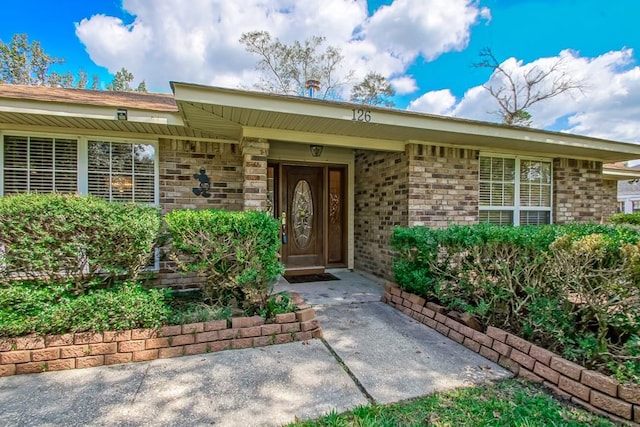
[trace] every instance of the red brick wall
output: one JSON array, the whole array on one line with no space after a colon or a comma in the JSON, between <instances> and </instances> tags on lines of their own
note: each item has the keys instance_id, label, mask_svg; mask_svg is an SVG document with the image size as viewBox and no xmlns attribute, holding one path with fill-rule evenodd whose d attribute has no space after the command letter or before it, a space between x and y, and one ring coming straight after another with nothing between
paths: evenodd
<instances>
[{"instance_id":1,"label":"red brick wall","mask_svg":"<svg viewBox=\"0 0 640 427\"><path fill-rule=\"evenodd\" d=\"M298 341L305 341L322 336L322 331L317 321L315 311L306 304L301 303L297 312L276 315L274 323L266 324L261 316L232 318L230 324L225 320L221 320L163 327L158 329L142 329L118 331L71 333L61 335L33 336L14 338L0 338L0 377L21 374L91 367L207 353L230 349L254 347Z\"/></svg>"},{"instance_id":2,"label":"red brick wall","mask_svg":"<svg viewBox=\"0 0 640 427\"><path fill-rule=\"evenodd\" d=\"M554 191L553 202L555 223L580 222L604 222L615 213L617 192L615 181L603 180L602 171L602 162L571 159L554 159Z\"/></svg>"}]
</instances>

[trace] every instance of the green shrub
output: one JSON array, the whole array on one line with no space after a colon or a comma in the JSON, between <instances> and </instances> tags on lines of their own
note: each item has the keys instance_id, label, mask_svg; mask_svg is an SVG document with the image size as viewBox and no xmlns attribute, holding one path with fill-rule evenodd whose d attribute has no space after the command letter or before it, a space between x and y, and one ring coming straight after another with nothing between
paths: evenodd
<instances>
[{"instance_id":1,"label":"green shrub","mask_svg":"<svg viewBox=\"0 0 640 427\"><path fill-rule=\"evenodd\" d=\"M278 221L264 212L251 211L243 212L234 212L215 210L176 210L165 215L168 232L172 240L172 258L183 272L197 272L204 280L201 289L206 302L216 305L226 305L233 301L242 309L248 312L256 312L264 307L276 277L284 270L278 259L278 252L280 245Z\"/></svg>"},{"instance_id":2,"label":"green shrub","mask_svg":"<svg viewBox=\"0 0 640 427\"><path fill-rule=\"evenodd\" d=\"M614 224L623 224L640 225L640 212L635 212L633 213L619 213L614 215L610 218L610 222Z\"/></svg>"},{"instance_id":3,"label":"green shrub","mask_svg":"<svg viewBox=\"0 0 640 427\"><path fill-rule=\"evenodd\" d=\"M75 292L81 292L98 278L109 281L121 274L133 280L147 264L159 232L160 220L157 209L133 204L111 203L97 197L55 194L21 194L0 198L0 242L4 247L0 260L0 283L14 280L16 276L31 278L48 283L73 282Z\"/></svg>"},{"instance_id":4,"label":"green shrub","mask_svg":"<svg viewBox=\"0 0 640 427\"><path fill-rule=\"evenodd\" d=\"M18 336L31 333L46 334L54 334L72 332L114 330L157 327L165 323L170 313L167 301L169 294L165 291L154 289L147 290L137 283L126 282L108 289L90 290L85 294L77 295L72 292L71 285L52 285L42 286L32 283L15 283L10 287L0 289L0 336Z\"/></svg>"},{"instance_id":5,"label":"green shrub","mask_svg":"<svg viewBox=\"0 0 640 427\"><path fill-rule=\"evenodd\" d=\"M277 314L282 314L294 312L297 310L297 306L293 301L290 293L286 292L281 292L276 294L270 295L266 303L266 305L260 314L266 319L274 319Z\"/></svg>"},{"instance_id":6,"label":"green shrub","mask_svg":"<svg viewBox=\"0 0 640 427\"><path fill-rule=\"evenodd\" d=\"M474 226L453 226L446 229L430 229L422 227L395 229L391 245L397 253L394 263L395 280L402 288L440 302L449 308L473 313L485 324L503 328L585 365L629 377L634 376L636 364L640 374L640 365L629 344L631 337L640 336L640 258L639 231L627 226L611 226L598 224L503 227L482 224ZM624 369L611 371L611 361L623 363Z\"/></svg>"}]
</instances>

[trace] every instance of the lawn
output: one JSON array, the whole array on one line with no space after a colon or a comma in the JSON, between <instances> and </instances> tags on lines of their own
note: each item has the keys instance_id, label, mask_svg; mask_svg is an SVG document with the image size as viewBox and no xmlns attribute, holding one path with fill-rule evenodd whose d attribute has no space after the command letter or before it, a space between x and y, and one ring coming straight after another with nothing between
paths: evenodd
<instances>
[{"instance_id":1,"label":"lawn","mask_svg":"<svg viewBox=\"0 0 640 427\"><path fill-rule=\"evenodd\" d=\"M420 426L583 426L602 427L616 425L609 420L563 402L546 393L542 387L519 379L508 379L497 383L433 394L429 396L408 401L387 405L361 406L342 414L331 413L319 419L291 424L288 427L345 426L371 427Z\"/></svg>"}]
</instances>

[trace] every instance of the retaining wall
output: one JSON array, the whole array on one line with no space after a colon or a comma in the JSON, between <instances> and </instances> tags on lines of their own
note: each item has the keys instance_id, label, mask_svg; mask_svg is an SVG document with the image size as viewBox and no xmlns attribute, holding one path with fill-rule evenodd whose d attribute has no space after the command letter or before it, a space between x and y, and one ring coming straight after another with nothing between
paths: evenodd
<instances>
[{"instance_id":1,"label":"retaining wall","mask_svg":"<svg viewBox=\"0 0 640 427\"><path fill-rule=\"evenodd\" d=\"M612 378L595 371L587 369L556 354L500 329L490 326L484 331L477 330L446 315L444 307L428 302L424 298L401 290L397 285L391 283L386 285L382 301L396 308L417 321L426 325L455 341L510 370L515 374L534 382L543 384L557 395L583 407L592 412L606 416L618 422L631 423L640 423L640 386L624 385Z\"/></svg>"},{"instance_id":2,"label":"retaining wall","mask_svg":"<svg viewBox=\"0 0 640 427\"><path fill-rule=\"evenodd\" d=\"M236 349L307 340L323 336L313 309L306 304L300 304L301 310L294 313L278 314L275 318L275 323L266 324L261 316L231 318L230 322L222 320L164 327L156 329L141 329L118 331L71 333L59 335L33 336L0 339L0 376L91 367L207 353L230 349Z\"/></svg>"}]
</instances>

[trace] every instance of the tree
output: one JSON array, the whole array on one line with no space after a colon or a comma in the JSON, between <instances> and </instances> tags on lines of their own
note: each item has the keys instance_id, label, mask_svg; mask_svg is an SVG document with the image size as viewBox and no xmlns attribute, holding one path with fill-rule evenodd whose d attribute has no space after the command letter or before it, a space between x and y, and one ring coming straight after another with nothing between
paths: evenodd
<instances>
[{"instance_id":1,"label":"tree","mask_svg":"<svg viewBox=\"0 0 640 427\"><path fill-rule=\"evenodd\" d=\"M365 76L364 80L352 87L350 101L352 102L373 105L382 105L386 107L392 107L395 105L391 99L395 95L395 91L386 78L377 72L370 72Z\"/></svg>"},{"instance_id":2,"label":"tree","mask_svg":"<svg viewBox=\"0 0 640 427\"><path fill-rule=\"evenodd\" d=\"M51 71L51 67L64 63L63 59L51 56L45 53L39 42L35 41L29 43L27 34L15 34L7 45L0 40L0 83L26 85L50 85L52 82L57 83L62 80L60 75Z\"/></svg>"},{"instance_id":3,"label":"tree","mask_svg":"<svg viewBox=\"0 0 640 427\"><path fill-rule=\"evenodd\" d=\"M519 75L505 68L503 64L499 63L490 48L483 48L480 53L481 61L472 65L477 68L487 68L493 71L489 83L482 85L498 103L500 108L498 112L504 124L511 125L530 126L532 117L529 111L531 106L565 93L576 90L583 91L584 85L581 81L574 80L571 75L564 70L562 57L545 69L535 66Z\"/></svg>"},{"instance_id":4,"label":"tree","mask_svg":"<svg viewBox=\"0 0 640 427\"><path fill-rule=\"evenodd\" d=\"M266 31L254 31L241 34L240 43L244 44L247 51L256 55L260 58L255 67L264 73L259 82L254 85L256 89L268 92L304 96L306 92L306 81L311 80L316 80L320 82L320 90L319 97L323 99L332 98L339 98L338 89L348 83L353 75L353 71L348 71L343 76L339 76L339 66L344 58L339 48L330 46L323 50L324 37L314 36L302 42L296 41L289 45L282 42L278 39L273 40L270 34Z\"/></svg>"},{"instance_id":5,"label":"tree","mask_svg":"<svg viewBox=\"0 0 640 427\"><path fill-rule=\"evenodd\" d=\"M136 89L132 89L131 83L134 79L134 75L125 68L123 66L120 70L116 72L113 79L111 83L106 86L108 91L147 92L146 86L146 82L142 81L137 87Z\"/></svg>"},{"instance_id":6,"label":"tree","mask_svg":"<svg viewBox=\"0 0 640 427\"><path fill-rule=\"evenodd\" d=\"M79 70L77 78L69 71L63 73L52 70L54 67L64 64L67 60L46 54L38 40L30 43L26 34L15 34L7 45L0 40L0 83L8 84L57 87L86 89L88 85L88 74L83 70ZM108 90L114 90L147 92L145 80L141 82L136 89L132 89L130 84L133 80L134 76L123 67L114 77L112 83L108 86ZM99 89L99 77L93 74L90 89L95 90Z\"/></svg>"}]
</instances>

